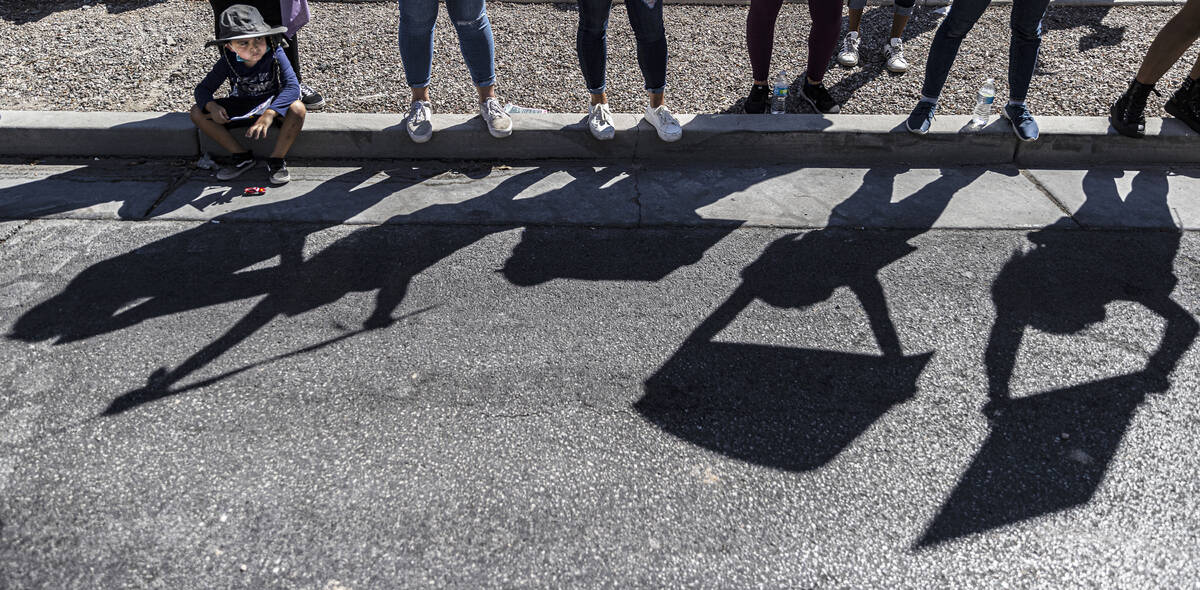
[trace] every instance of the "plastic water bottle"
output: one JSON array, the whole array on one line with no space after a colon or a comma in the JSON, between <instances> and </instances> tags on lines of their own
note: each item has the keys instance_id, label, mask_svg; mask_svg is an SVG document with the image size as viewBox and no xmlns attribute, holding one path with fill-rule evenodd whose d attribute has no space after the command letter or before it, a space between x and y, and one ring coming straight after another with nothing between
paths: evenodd
<instances>
[{"instance_id":1,"label":"plastic water bottle","mask_svg":"<svg viewBox=\"0 0 1200 590\"><path fill-rule=\"evenodd\" d=\"M992 112L995 94L995 86L993 78L988 78L978 91L976 103L973 112L973 117L970 124L975 127L982 127L987 124L989 118Z\"/></svg>"},{"instance_id":2,"label":"plastic water bottle","mask_svg":"<svg viewBox=\"0 0 1200 590\"><path fill-rule=\"evenodd\" d=\"M771 106L771 114L782 114L786 112L786 104L789 87L788 76L786 71L781 71L775 79L772 91Z\"/></svg>"}]
</instances>

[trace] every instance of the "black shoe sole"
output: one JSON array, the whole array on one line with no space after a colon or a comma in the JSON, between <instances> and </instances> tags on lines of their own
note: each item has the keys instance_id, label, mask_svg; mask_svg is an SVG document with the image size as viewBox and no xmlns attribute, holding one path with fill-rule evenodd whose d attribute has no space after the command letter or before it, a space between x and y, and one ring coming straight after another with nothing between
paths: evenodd
<instances>
[{"instance_id":1,"label":"black shoe sole","mask_svg":"<svg viewBox=\"0 0 1200 590\"><path fill-rule=\"evenodd\" d=\"M1164 110L1173 117L1184 123L1194 131L1200 134L1200 120L1197 120L1188 113L1178 108L1173 100L1168 100L1164 105Z\"/></svg>"},{"instance_id":2,"label":"black shoe sole","mask_svg":"<svg viewBox=\"0 0 1200 590\"><path fill-rule=\"evenodd\" d=\"M1110 109L1110 123L1117 132L1124 136L1132 138L1139 139L1144 137L1144 129L1138 130L1136 126L1130 126L1124 123L1121 119L1121 113L1117 102Z\"/></svg>"}]
</instances>

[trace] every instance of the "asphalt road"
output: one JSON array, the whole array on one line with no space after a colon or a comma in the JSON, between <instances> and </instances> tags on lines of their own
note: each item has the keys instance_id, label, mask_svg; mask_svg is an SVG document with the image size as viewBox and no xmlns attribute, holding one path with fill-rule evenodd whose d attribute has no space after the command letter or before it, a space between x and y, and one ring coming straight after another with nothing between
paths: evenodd
<instances>
[{"instance_id":1,"label":"asphalt road","mask_svg":"<svg viewBox=\"0 0 1200 590\"><path fill-rule=\"evenodd\" d=\"M1200 571L1200 430L1196 316L1200 309L1200 241L1193 232L1081 230L1064 212L1058 221L1019 230L901 229L692 227L589 228L546 225L346 225L326 223L64 219L0 221L0 588L35 588L730 587L1195 587Z\"/></svg>"}]
</instances>

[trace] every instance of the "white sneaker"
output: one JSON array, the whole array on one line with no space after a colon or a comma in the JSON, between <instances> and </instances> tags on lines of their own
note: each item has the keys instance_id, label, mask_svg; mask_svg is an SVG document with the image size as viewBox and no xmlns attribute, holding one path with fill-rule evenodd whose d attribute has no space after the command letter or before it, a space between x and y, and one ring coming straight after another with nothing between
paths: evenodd
<instances>
[{"instance_id":1,"label":"white sneaker","mask_svg":"<svg viewBox=\"0 0 1200 590\"><path fill-rule=\"evenodd\" d=\"M883 51L886 57L886 66L888 70L894 73L903 73L908 71L910 66L904 57L902 40L899 38L892 38L887 45L884 46Z\"/></svg>"},{"instance_id":2,"label":"white sneaker","mask_svg":"<svg viewBox=\"0 0 1200 590\"><path fill-rule=\"evenodd\" d=\"M614 138L615 134L615 128L611 111L609 105L601 103L592 105L589 110L589 114L587 119L589 131L598 140L610 140Z\"/></svg>"},{"instance_id":3,"label":"white sneaker","mask_svg":"<svg viewBox=\"0 0 1200 590\"><path fill-rule=\"evenodd\" d=\"M480 114L487 125L489 133L494 137L501 138L511 135L512 131L512 121L510 116L508 115L495 97L489 97L485 101L480 103Z\"/></svg>"},{"instance_id":4,"label":"white sneaker","mask_svg":"<svg viewBox=\"0 0 1200 590\"><path fill-rule=\"evenodd\" d=\"M855 67L859 62L859 49L860 39L858 31L850 31L846 35L841 52L839 52L836 59L839 64L845 67Z\"/></svg>"},{"instance_id":5,"label":"white sneaker","mask_svg":"<svg viewBox=\"0 0 1200 590\"><path fill-rule=\"evenodd\" d=\"M417 100L412 102L409 113L404 120L406 129L411 139L416 143L423 143L428 141L431 137L433 132L431 118L432 114L430 102Z\"/></svg>"},{"instance_id":6,"label":"white sneaker","mask_svg":"<svg viewBox=\"0 0 1200 590\"><path fill-rule=\"evenodd\" d=\"M646 107L645 118L656 130L658 135L662 141L671 142L679 140L682 136L682 129L678 121L664 104L656 108Z\"/></svg>"}]
</instances>

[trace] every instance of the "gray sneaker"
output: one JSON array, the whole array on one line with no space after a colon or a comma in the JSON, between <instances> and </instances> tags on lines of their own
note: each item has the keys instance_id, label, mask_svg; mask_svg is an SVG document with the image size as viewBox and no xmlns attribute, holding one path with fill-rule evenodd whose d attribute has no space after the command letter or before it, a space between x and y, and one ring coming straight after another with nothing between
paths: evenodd
<instances>
[{"instance_id":1,"label":"gray sneaker","mask_svg":"<svg viewBox=\"0 0 1200 590\"><path fill-rule=\"evenodd\" d=\"M502 138L511 135L512 131L512 121L510 116L508 115L495 97L490 97L480 104L480 114L487 126L489 132L493 137Z\"/></svg>"},{"instance_id":2,"label":"gray sneaker","mask_svg":"<svg viewBox=\"0 0 1200 590\"><path fill-rule=\"evenodd\" d=\"M412 102L409 113L404 120L405 127L411 139L416 143L422 143L426 142L431 138L433 131L431 119L432 114L430 102L417 100Z\"/></svg>"},{"instance_id":3,"label":"gray sneaker","mask_svg":"<svg viewBox=\"0 0 1200 590\"><path fill-rule=\"evenodd\" d=\"M235 154L229 163L219 168L216 174L216 179L224 181L236 178L248 170L254 167L256 161L248 151L244 156Z\"/></svg>"},{"instance_id":4,"label":"gray sneaker","mask_svg":"<svg viewBox=\"0 0 1200 590\"><path fill-rule=\"evenodd\" d=\"M269 180L272 184L279 185L288 183L290 180L290 174L285 161L282 159L269 159L267 165L269 176Z\"/></svg>"}]
</instances>

